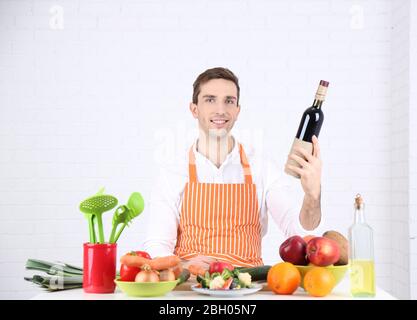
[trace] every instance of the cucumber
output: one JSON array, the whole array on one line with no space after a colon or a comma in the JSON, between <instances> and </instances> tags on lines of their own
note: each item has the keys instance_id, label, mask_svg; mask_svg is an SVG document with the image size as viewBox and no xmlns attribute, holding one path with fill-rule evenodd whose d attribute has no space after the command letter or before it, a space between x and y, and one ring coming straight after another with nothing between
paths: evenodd
<instances>
[{"instance_id":1,"label":"cucumber","mask_svg":"<svg viewBox=\"0 0 417 320\"><path fill-rule=\"evenodd\" d=\"M252 281L266 281L268 272L270 270L271 266L269 265L263 265L265 266L253 267L248 267L250 268L242 267L235 268L238 269L241 273L245 272L250 274L251 275Z\"/></svg>"},{"instance_id":2,"label":"cucumber","mask_svg":"<svg viewBox=\"0 0 417 320\"><path fill-rule=\"evenodd\" d=\"M181 284L186 282L190 277L190 271L188 269L184 268L181 272L179 276L178 277L178 281L177 286Z\"/></svg>"}]
</instances>

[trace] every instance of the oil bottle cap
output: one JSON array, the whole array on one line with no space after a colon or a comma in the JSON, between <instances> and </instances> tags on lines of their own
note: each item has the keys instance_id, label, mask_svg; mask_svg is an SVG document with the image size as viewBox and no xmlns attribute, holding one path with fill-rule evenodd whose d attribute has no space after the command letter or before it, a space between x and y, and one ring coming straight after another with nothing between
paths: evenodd
<instances>
[{"instance_id":1,"label":"oil bottle cap","mask_svg":"<svg viewBox=\"0 0 417 320\"><path fill-rule=\"evenodd\" d=\"M355 198L355 202L354 205L355 209L363 209L364 207L364 202L362 196L359 194L357 194Z\"/></svg>"}]
</instances>

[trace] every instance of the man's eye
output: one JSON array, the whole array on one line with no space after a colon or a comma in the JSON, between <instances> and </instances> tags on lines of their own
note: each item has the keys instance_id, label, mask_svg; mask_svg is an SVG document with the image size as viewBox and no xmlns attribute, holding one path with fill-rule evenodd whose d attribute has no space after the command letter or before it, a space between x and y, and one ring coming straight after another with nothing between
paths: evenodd
<instances>
[{"instance_id":1,"label":"man's eye","mask_svg":"<svg viewBox=\"0 0 417 320\"><path fill-rule=\"evenodd\" d=\"M234 104L234 100L232 99L230 99L226 101L228 104Z\"/></svg>"},{"instance_id":2,"label":"man's eye","mask_svg":"<svg viewBox=\"0 0 417 320\"><path fill-rule=\"evenodd\" d=\"M206 102L211 102L209 103L214 102L214 99L212 98L208 98L207 97Z\"/></svg>"}]
</instances>

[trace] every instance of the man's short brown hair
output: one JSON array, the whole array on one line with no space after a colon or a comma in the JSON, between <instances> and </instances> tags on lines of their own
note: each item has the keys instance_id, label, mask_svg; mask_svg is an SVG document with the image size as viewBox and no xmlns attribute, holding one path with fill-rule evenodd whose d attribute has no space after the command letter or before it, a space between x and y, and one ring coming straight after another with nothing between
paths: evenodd
<instances>
[{"instance_id":1,"label":"man's short brown hair","mask_svg":"<svg viewBox=\"0 0 417 320\"><path fill-rule=\"evenodd\" d=\"M211 80L216 79L223 79L231 81L236 85L237 89L237 106L239 103L240 89L238 79L233 72L226 68L220 67L216 67L214 68L208 69L199 75L195 81L193 85L193 93L192 102L197 105L198 101L198 96L201 91L201 86Z\"/></svg>"}]
</instances>

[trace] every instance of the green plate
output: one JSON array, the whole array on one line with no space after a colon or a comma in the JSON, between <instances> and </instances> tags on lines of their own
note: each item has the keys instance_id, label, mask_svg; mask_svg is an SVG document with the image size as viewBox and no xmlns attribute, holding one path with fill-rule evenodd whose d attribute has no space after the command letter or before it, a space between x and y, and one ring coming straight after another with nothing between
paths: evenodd
<instances>
[{"instance_id":1,"label":"green plate","mask_svg":"<svg viewBox=\"0 0 417 320\"><path fill-rule=\"evenodd\" d=\"M129 296L136 297L151 297L162 296L171 291L176 287L178 280L173 281L151 282L133 282L121 281L115 278L115 282L122 292Z\"/></svg>"}]
</instances>

